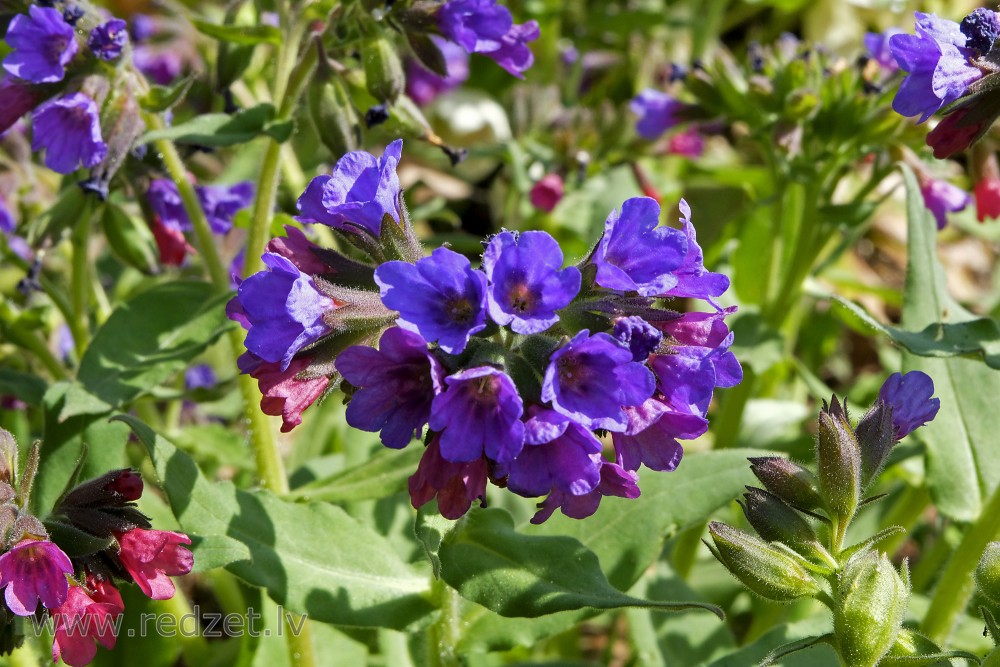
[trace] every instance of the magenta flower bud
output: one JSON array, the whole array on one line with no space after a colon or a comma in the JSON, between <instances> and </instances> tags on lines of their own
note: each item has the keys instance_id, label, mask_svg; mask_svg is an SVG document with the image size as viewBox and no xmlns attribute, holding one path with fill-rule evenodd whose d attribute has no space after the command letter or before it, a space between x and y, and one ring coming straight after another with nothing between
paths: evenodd
<instances>
[{"instance_id":1,"label":"magenta flower bud","mask_svg":"<svg viewBox=\"0 0 1000 667\"><path fill-rule=\"evenodd\" d=\"M537 209L547 213L552 211L563 197L565 189L563 179L559 174L553 173L549 173L544 176L534 184L529 193L530 200L533 206Z\"/></svg>"}]
</instances>

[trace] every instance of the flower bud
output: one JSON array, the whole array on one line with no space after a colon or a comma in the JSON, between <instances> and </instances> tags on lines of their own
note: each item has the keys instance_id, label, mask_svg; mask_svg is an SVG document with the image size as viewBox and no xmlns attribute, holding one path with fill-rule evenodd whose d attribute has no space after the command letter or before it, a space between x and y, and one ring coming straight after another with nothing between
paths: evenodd
<instances>
[{"instance_id":1,"label":"flower bud","mask_svg":"<svg viewBox=\"0 0 1000 667\"><path fill-rule=\"evenodd\" d=\"M137 85L130 76L121 78L109 92L101 112L100 125L107 149L104 159L91 170L90 178L80 184L84 189L95 193L103 200L107 198L110 181L125 161L126 157L145 128L135 90Z\"/></svg>"},{"instance_id":2,"label":"flower bud","mask_svg":"<svg viewBox=\"0 0 1000 667\"><path fill-rule=\"evenodd\" d=\"M830 405L824 407L820 414L817 450L819 484L827 505L834 515L842 521L848 520L854 515L861 495L861 452L844 406L834 397Z\"/></svg>"},{"instance_id":3,"label":"flower bud","mask_svg":"<svg viewBox=\"0 0 1000 667\"><path fill-rule=\"evenodd\" d=\"M345 86L339 77L332 72L324 72L322 70L308 90L308 106L311 120L321 141L334 157L339 159L343 154L358 149L361 139L361 130L359 116L352 104Z\"/></svg>"},{"instance_id":4,"label":"flower bud","mask_svg":"<svg viewBox=\"0 0 1000 667\"><path fill-rule=\"evenodd\" d=\"M812 526L803 519L799 513L775 495L754 487L747 487L748 491L744 495L744 501L741 506L748 521L762 538L769 542L780 542L794 549L806 557L829 563L833 560L822 547Z\"/></svg>"},{"instance_id":5,"label":"flower bud","mask_svg":"<svg viewBox=\"0 0 1000 667\"><path fill-rule=\"evenodd\" d=\"M975 572L976 583L981 593L993 603L1000 604L1000 542L990 542L985 549Z\"/></svg>"},{"instance_id":6,"label":"flower bud","mask_svg":"<svg viewBox=\"0 0 1000 667\"><path fill-rule=\"evenodd\" d=\"M806 569L790 555L773 547L753 535L719 522L710 522L709 529L714 545L713 553L720 562L749 589L765 598L778 601L789 601L802 597L815 595L820 589L817 583Z\"/></svg>"},{"instance_id":7,"label":"flower bud","mask_svg":"<svg viewBox=\"0 0 1000 667\"><path fill-rule=\"evenodd\" d=\"M155 238L148 225L131 217L117 205L108 203L101 218L101 225L110 248L120 260L147 275L152 275L158 272L158 251Z\"/></svg>"},{"instance_id":8,"label":"flower bud","mask_svg":"<svg viewBox=\"0 0 1000 667\"><path fill-rule=\"evenodd\" d=\"M870 551L850 561L840 575L838 583L839 599L834 615L834 631L840 650L841 656L851 667L876 667L881 659L894 645L905 614L909 593L908 574L904 563L902 578L884 553Z\"/></svg>"},{"instance_id":9,"label":"flower bud","mask_svg":"<svg viewBox=\"0 0 1000 667\"><path fill-rule=\"evenodd\" d=\"M856 430L856 435L861 454L862 476L862 487L866 487L879 472L887 459L895 442L893 420L893 411L891 405L879 399L875 404L861 419Z\"/></svg>"},{"instance_id":10,"label":"flower bud","mask_svg":"<svg viewBox=\"0 0 1000 667\"><path fill-rule=\"evenodd\" d=\"M815 475L809 470L789 460L779 457L755 457L749 459L752 471L768 491L794 507L806 510L821 508L824 504L819 491L819 482Z\"/></svg>"},{"instance_id":11,"label":"flower bud","mask_svg":"<svg viewBox=\"0 0 1000 667\"><path fill-rule=\"evenodd\" d=\"M379 101L392 103L398 98L403 89L405 79L402 65L399 56L388 38L382 34L376 34L365 39L362 44L362 56L368 91Z\"/></svg>"},{"instance_id":12,"label":"flower bud","mask_svg":"<svg viewBox=\"0 0 1000 667\"><path fill-rule=\"evenodd\" d=\"M16 441L11 433L1 428L0 429L0 481L8 484L12 484L16 474L18 458L18 447Z\"/></svg>"}]
</instances>

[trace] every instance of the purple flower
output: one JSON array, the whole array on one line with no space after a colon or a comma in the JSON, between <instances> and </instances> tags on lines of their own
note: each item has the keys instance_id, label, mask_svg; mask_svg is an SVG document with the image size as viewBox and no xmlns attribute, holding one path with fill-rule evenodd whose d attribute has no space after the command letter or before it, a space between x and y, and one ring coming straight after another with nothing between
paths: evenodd
<instances>
[{"instance_id":1,"label":"purple flower","mask_svg":"<svg viewBox=\"0 0 1000 667\"><path fill-rule=\"evenodd\" d=\"M897 71L899 67L895 59L892 54L889 43L892 36L903 33L902 29L890 28L883 32L877 33L868 32L863 39L864 46L870 58L876 62L882 69L889 73Z\"/></svg>"},{"instance_id":2,"label":"purple flower","mask_svg":"<svg viewBox=\"0 0 1000 667\"><path fill-rule=\"evenodd\" d=\"M147 199L153 212L159 219L162 224L172 229L184 231L191 229L191 224L176 185L171 179L153 179L150 183L147 193Z\"/></svg>"},{"instance_id":3,"label":"purple flower","mask_svg":"<svg viewBox=\"0 0 1000 667\"><path fill-rule=\"evenodd\" d=\"M542 496L552 492L577 496L587 494L597 488L601 478L600 472L603 460L601 455L602 445L593 433L575 421L553 410L536 410L525 423L525 446L517 457L504 471L508 473L507 486L513 492L526 497Z\"/></svg>"},{"instance_id":4,"label":"purple flower","mask_svg":"<svg viewBox=\"0 0 1000 667\"><path fill-rule=\"evenodd\" d=\"M18 616L34 615L39 599L47 609L54 609L65 602L68 592L68 583L66 575L72 574L74 570L71 561L61 549L50 541L23 539L9 551L0 556L0 587L6 586L5 597L7 607Z\"/></svg>"},{"instance_id":5,"label":"purple flower","mask_svg":"<svg viewBox=\"0 0 1000 667\"><path fill-rule=\"evenodd\" d=\"M575 495L554 491L539 505L539 510L531 519L532 524L541 524L551 516L559 508L565 516L577 519L587 518L596 512L603 496L613 496L631 499L639 497L640 491L637 485L637 475L623 468L619 464L602 460L600 471L600 482L595 490L582 495Z\"/></svg>"},{"instance_id":6,"label":"purple flower","mask_svg":"<svg viewBox=\"0 0 1000 667\"><path fill-rule=\"evenodd\" d=\"M944 180L928 178L921 183L921 191L925 205L934 216L939 230L944 228L947 223L946 213L957 212L965 209L973 200L972 196L962 189Z\"/></svg>"},{"instance_id":7,"label":"purple flower","mask_svg":"<svg viewBox=\"0 0 1000 667\"><path fill-rule=\"evenodd\" d=\"M395 169L401 156L402 140L398 139L388 146L380 159L364 151L350 151L340 158L329 176L318 176L311 181L297 202L297 207L301 214L296 220L307 223L322 223L343 231L349 231L361 228L378 238L384 216L388 215L398 223L401 219L400 201L402 189Z\"/></svg>"},{"instance_id":8,"label":"purple flower","mask_svg":"<svg viewBox=\"0 0 1000 667\"><path fill-rule=\"evenodd\" d=\"M628 347L632 354L632 360L638 362L645 361L659 346L663 338L662 332L640 317L636 316L620 317L615 322L612 336L624 345Z\"/></svg>"},{"instance_id":9,"label":"purple flower","mask_svg":"<svg viewBox=\"0 0 1000 667\"><path fill-rule=\"evenodd\" d=\"M659 394L638 406L626 408L629 420L628 427L624 432L612 434L613 443L621 465L625 470L637 470L642 465L656 471L672 471L678 466L683 455L683 448L676 438L691 439L701 436L707 429L708 421L702 416L676 409L667 403L663 395Z\"/></svg>"},{"instance_id":10,"label":"purple flower","mask_svg":"<svg viewBox=\"0 0 1000 667\"><path fill-rule=\"evenodd\" d=\"M461 46L469 53L480 53L492 59L513 75L523 78L523 74L533 63L533 54L525 43L537 39L540 33L537 22L531 21L520 25L514 24L509 10L501 5L496 4L496 0L451 0L440 7L437 16L438 26L445 37Z\"/></svg>"},{"instance_id":11,"label":"purple flower","mask_svg":"<svg viewBox=\"0 0 1000 667\"><path fill-rule=\"evenodd\" d=\"M884 383L879 392L879 399L892 407L892 417L896 441L901 439L919 427L934 419L940 407L940 399L932 397L934 390L933 381L928 375L920 371L911 371L903 375L894 372Z\"/></svg>"},{"instance_id":12,"label":"purple flower","mask_svg":"<svg viewBox=\"0 0 1000 667\"><path fill-rule=\"evenodd\" d=\"M729 278L723 274L710 272L705 269L702 249L697 242L695 229L690 219L691 211L686 201L682 198L679 203L683 233L687 240L687 250L682 263L673 273L678 281L676 285L663 293L664 296L689 297L705 299L715 307L719 307L713 298L720 296L729 288L730 282Z\"/></svg>"},{"instance_id":13,"label":"purple flower","mask_svg":"<svg viewBox=\"0 0 1000 667\"><path fill-rule=\"evenodd\" d=\"M241 182L233 185L195 186L195 190L202 208L214 233L222 235L231 230L233 218L238 211L250 205L254 195L253 183ZM153 211L164 225L176 230L187 231L191 230L192 226L175 183L168 179L153 179L147 191L147 198Z\"/></svg>"},{"instance_id":14,"label":"purple flower","mask_svg":"<svg viewBox=\"0 0 1000 667\"><path fill-rule=\"evenodd\" d=\"M428 351L426 342L416 333L393 327L383 333L377 350L371 347L358 345L349 347L338 355L335 363L337 371L353 386L359 388L352 396L346 412L347 423L352 427L369 432L381 432L381 441L385 446L398 449L406 446L428 421L434 396L443 390L443 372L439 363Z\"/></svg>"},{"instance_id":15,"label":"purple flower","mask_svg":"<svg viewBox=\"0 0 1000 667\"><path fill-rule=\"evenodd\" d=\"M1000 16L994 10L983 8L978 8L965 17L960 25L960 30L967 38L966 46L973 49L982 55L988 54L992 49L996 40L1000 35Z\"/></svg>"},{"instance_id":16,"label":"purple flower","mask_svg":"<svg viewBox=\"0 0 1000 667\"><path fill-rule=\"evenodd\" d=\"M207 364L199 364L189 368L185 372L185 387L188 391L201 388L209 388L215 386L217 382L216 374L211 366Z\"/></svg>"},{"instance_id":17,"label":"purple flower","mask_svg":"<svg viewBox=\"0 0 1000 667\"><path fill-rule=\"evenodd\" d=\"M176 51L168 48L162 49L144 45L138 45L133 49L132 56L133 63L145 76L158 85L168 85L179 76L183 68L182 56Z\"/></svg>"},{"instance_id":18,"label":"purple flower","mask_svg":"<svg viewBox=\"0 0 1000 667\"><path fill-rule=\"evenodd\" d=\"M14 17L7 30L5 41L13 50L3 61L3 68L15 77L34 83L48 83L61 81L65 73L65 66L72 60L78 48L73 27L66 22L60 12L53 8L30 5L29 15L19 14Z\"/></svg>"},{"instance_id":19,"label":"purple flower","mask_svg":"<svg viewBox=\"0 0 1000 667\"><path fill-rule=\"evenodd\" d=\"M91 31L87 44L96 57L105 61L111 61L120 57L128 41L127 23L123 20L114 18L96 27Z\"/></svg>"},{"instance_id":20,"label":"purple flower","mask_svg":"<svg viewBox=\"0 0 1000 667\"><path fill-rule=\"evenodd\" d=\"M134 42L142 42L150 38L157 32L155 19L145 14L136 13L131 16L131 22L130 33Z\"/></svg>"},{"instance_id":21,"label":"purple flower","mask_svg":"<svg viewBox=\"0 0 1000 667\"><path fill-rule=\"evenodd\" d=\"M900 67L908 73L892 101L894 110L904 116L920 115L919 122L923 122L940 109L963 96L970 85L982 77L982 71L970 63L970 59L975 55L972 49L966 48L967 39L957 23L940 18L935 15L916 12L916 35L898 34L891 37L889 41L890 49Z\"/></svg>"},{"instance_id":22,"label":"purple flower","mask_svg":"<svg viewBox=\"0 0 1000 667\"><path fill-rule=\"evenodd\" d=\"M487 296L489 315L499 325L510 325L515 332L522 334L540 333L555 324L559 318L556 311L568 305L580 290L581 276L578 268L570 267L561 270L563 255L558 243L548 233L541 231L530 231L522 233L503 231L492 238L483 255L483 268L490 283Z\"/></svg>"},{"instance_id":23,"label":"purple flower","mask_svg":"<svg viewBox=\"0 0 1000 667\"><path fill-rule=\"evenodd\" d=\"M661 295L678 285L679 279L673 272L685 265L688 250L686 234L680 230L659 225L660 206L653 198L638 197L625 200L620 213L613 211L607 218L604 232L592 260L597 267L597 283L605 288L624 291L638 291L641 296Z\"/></svg>"},{"instance_id":24,"label":"purple flower","mask_svg":"<svg viewBox=\"0 0 1000 667\"><path fill-rule=\"evenodd\" d=\"M74 93L47 102L37 108L33 116L33 134L32 147L35 151L46 149L45 165L56 172L68 174L76 170L81 163L84 168L93 167L102 161L107 153L107 147L102 138L98 110L93 100L82 93Z\"/></svg>"},{"instance_id":25,"label":"purple flower","mask_svg":"<svg viewBox=\"0 0 1000 667\"><path fill-rule=\"evenodd\" d=\"M269 270L256 273L243 281L239 288L233 308L242 307L242 317L231 316L247 328L246 346L249 351L266 362L280 362L280 371L286 370L295 354L303 348L319 340L330 332L330 327L324 322L324 315L338 306L334 301L318 291L310 276L303 273L287 259L277 254L268 252L261 257Z\"/></svg>"},{"instance_id":26,"label":"purple flower","mask_svg":"<svg viewBox=\"0 0 1000 667\"><path fill-rule=\"evenodd\" d=\"M425 105L429 104L440 95L450 91L459 86L467 80L469 75L469 59L467 53L462 47L455 43L435 36L430 36L443 54L447 70L447 76L443 77L426 69L415 59L407 60L406 77L406 94L419 105Z\"/></svg>"},{"instance_id":27,"label":"purple flower","mask_svg":"<svg viewBox=\"0 0 1000 667\"><path fill-rule=\"evenodd\" d=\"M679 112L684 109L685 105L666 93L654 89L648 88L639 93L630 103L630 109L639 116L636 128L637 133L643 138L649 140L655 140L665 132L681 122Z\"/></svg>"},{"instance_id":28,"label":"purple flower","mask_svg":"<svg viewBox=\"0 0 1000 667\"><path fill-rule=\"evenodd\" d=\"M251 182L247 181L230 185L196 186L197 195L213 232L217 234L224 234L231 230L235 214L240 210L247 207L252 203L254 195L254 187Z\"/></svg>"},{"instance_id":29,"label":"purple flower","mask_svg":"<svg viewBox=\"0 0 1000 667\"><path fill-rule=\"evenodd\" d=\"M473 270L467 258L447 248L442 247L413 264L400 261L385 262L375 270L374 279L379 287L383 304L388 308L399 312L398 325L404 329L418 333L427 341L436 341L445 352L456 354L465 349L470 336L484 329L486 325L486 277L482 272Z\"/></svg>"},{"instance_id":30,"label":"purple flower","mask_svg":"<svg viewBox=\"0 0 1000 667\"><path fill-rule=\"evenodd\" d=\"M522 450L524 443L524 425L520 420L524 407L514 382L504 372L488 366L482 366L461 371L446 378L447 390L434 397L429 424L432 430L441 431L440 446L441 456L448 461L457 462L473 461L484 456L500 464L512 462Z\"/></svg>"},{"instance_id":31,"label":"purple flower","mask_svg":"<svg viewBox=\"0 0 1000 667\"><path fill-rule=\"evenodd\" d=\"M4 136L19 120L23 116L34 108L43 97L37 87L12 78L4 72L0 72L0 100L4 100L0 107L0 137Z\"/></svg>"},{"instance_id":32,"label":"purple flower","mask_svg":"<svg viewBox=\"0 0 1000 667\"><path fill-rule=\"evenodd\" d=\"M551 402L553 409L591 429L601 428L613 431L625 431L628 417L622 407L640 404L651 396L655 388L655 377L642 363L632 361L632 352L606 333L598 333L591 336L586 328L551 356L542 384L542 400Z\"/></svg>"},{"instance_id":33,"label":"purple flower","mask_svg":"<svg viewBox=\"0 0 1000 667\"><path fill-rule=\"evenodd\" d=\"M16 228L17 224L1 192L0 195L0 233L9 234L13 232Z\"/></svg>"}]
</instances>

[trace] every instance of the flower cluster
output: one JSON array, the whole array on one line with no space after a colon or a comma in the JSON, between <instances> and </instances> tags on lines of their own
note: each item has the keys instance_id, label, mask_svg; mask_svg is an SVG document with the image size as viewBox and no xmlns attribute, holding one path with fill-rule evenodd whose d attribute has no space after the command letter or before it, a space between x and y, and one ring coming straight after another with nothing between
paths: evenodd
<instances>
[{"instance_id":1,"label":"flower cluster","mask_svg":"<svg viewBox=\"0 0 1000 667\"><path fill-rule=\"evenodd\" d=\"M95 657L98 644L111 650L116 643L114 618L122 614L125 608L115 582L135 583L150 599L170 599L176 591L170 577L189 573L193 565L193 555L184 547L192 542L185 534L151 529L150 520L135 508L144 488L140 475L131 469L116 470L71 488L43 522L27 512L28 498L20 496L15 489L30 489L32 479L16 480L18 446L11 435L0 428L0 546L0 588L5 588L0 617L11 624L14 616L26 617L46 612L54 621L53 659L75 667L89 664ZM31 477L37 466L37 446L21 476ZM23 638L6 631L2 634L15 644L0 646L0 653L12 650Z\"/></svg>"},{"instance_id":2,"label":"flower cluster","mask_svg":"<svg viewBox=\"0 0 1000 667\"><path fill-rule=\"evenodd\" d=\"M995 109L992 113L969 113L976 101L970 95L983 77L994 75L995 67L985 61L1000 33L1000 16L991 9L977 9L959 23L921 12L916 13L915 34L897 33L888 38L889 52L906 75L893 100L893 109L903 116L919 116L919 123L924 122L937 112L954 103L959 102L926 138L938 158L948 157L966 148L986 132L1000 111Z\"/></svg>"},{"instance_id":3,"label":"flower cluster","mask_svg":"<svg viewBox=\"0 0 1000 667\"><path fill-rule=\"evenodd\" d=\"M346 419L353 428L379 433L384 446L400 449L422 434L427 450L409 484L413 504L418 507L436 496L443 516L457 519L477 500L484 501L488 480L524 497L544 497L535 521L543 521L557 509L576 519L593 514L603 496L637 497L638 469L674 470L682 456L679 440L697 437L707 430L706 415L715 387L733 387L743 377L724 318L732 312L715 302L730 286L727 277L706 270L687 203L680 201L681 228L659 225L660 206L650 198L631 198L607 217L604 233L590 254L575 266L564 267L563 251L545 231L502 231L486 240L480 268L460 253L443 246L426 256L412 232L395 169L403 146L397 140L379 158L357 151L343 156L329 176L316 177L299 200L300 221L328 225L369 256L366 263L315 245L295 227L270 243L263 258L267 269L244 280L228 312L248 330L241 370L259 379L265 412L283 416L283 431L301 423L303 409L339 383L349 398ZM703 299L711 311L682 313L669 308L670 297ZM604 456L607 434L611 459Z\"/></svg>"}]
</instances>

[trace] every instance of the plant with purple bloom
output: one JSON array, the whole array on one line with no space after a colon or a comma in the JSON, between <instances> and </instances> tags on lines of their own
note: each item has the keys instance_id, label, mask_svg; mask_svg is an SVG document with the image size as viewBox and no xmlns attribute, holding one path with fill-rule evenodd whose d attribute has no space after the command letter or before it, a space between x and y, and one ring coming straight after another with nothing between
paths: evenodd
<instances>
[{"instance_id":1,"label":"plant with purple bloom","mask_svg":"<svg viewBox=\"0 0 1000 667\"><path fill-rule=\"evenodd\" d=\"M437 25L445 37L461 46L469 53L480 53L492 59L513 75L523 78L523 72L532 66L534 58L526 43L537 39L540 33L537 22L531 21L524 24L514 24L509 10L493 0L450 0L441 6L437 13Z\"/></svg>"},{"instance_id":2,"label":"plant with purple bloom","mask_svg":"<svg viewBox=\"0 0 1000 667\"><path fill-rule=\"evenodd\" d=\"M323 317L337 307L336 301L318 291L311 277L303 273L287 259L275 253L265 253L262 259L269 270L255 274L242 282L234 299L242 308L241 318L233 317L247 328L246 348L265 362L280 362L280 370L284 371L298 351L326 336L331 330Z\"/></svg>"},{"instance_id":3,"label":"plant with purple bloom","mask_svg":"<svg viewBox=\"0 0 1000 667\"><path fill-rule=\"evenodd\" d=\"M96 57L105 61L111 61L119 58L128 42L128 31L126 21L114 18L96 27L91 31L87 44Z\"/></svg>"},{"instance_id":4,"label":"plant with purple bloom","mask_svg":"<svg viewBox=\"0 0 1000 667\"><path fill-rule=\"evenodd\" d=\"M944 180L929 178L924 178L921 183L921 192L926 207L934 216L939 230L944 228L947 224L947 213L964 210L973 200L972 195L966 191Z\"/></svg>"},{"instance_id":5,"label":"plant with purple bloom","mask_svg":"<svg viewBox=\"0 0 1000 667\"><path fill-rule=\"evenodd\" d=\"M384 217L388 215L397 222L401 222L401 186L395 169L401 157L402 140L396 140L388 146L382 156L378 158L364 151L348 152L338 160L331 174L314 178L298 200L297 207L301 215L295 219L307 223L321 223L343 231L364 231L378 238Z\"/></svg>"},{"instance_id":6,"label":"plant with purple bloom","mask_svg":"<svg viewBox=\"0 0 1000 667\"><path fill-rule=\"evenodd\" d=\"M686 106L667 93L650 88L642 91L630 102L630 108L639 118L636 127L637 133L643 138L649 140L655 140L668 130L678 125L681 121L680 112L684 110Z\"/></svg>"},{"instance_id":7,"label":"plant with purple bloom","mask_svg":"<svg viewBox=\"0 0 1000 667\"><path fill-rule=\"evenodd\" d=\"M623 468L619 464L602 460L600 470L600 481L597 487L588 493L580 495L574 495L563 492L553 491L539 506L539 510L531 519L532 524L540 524L547 520L557 509L570 518L583 519L593 515L597 510L603 497L612 496L630 499L638 498L640 494L636 474Z\"/></svg>"},{"instance_id":8,"label":"plant with purple bloom","mask_svg":"<svg viewBox=\"0 0 1000 667\"><path fill-rule=\"evenodd\" d=\"M66 554L55 544L46 540L29 539L23 539L0 557L0 587L6 587L5 596L7 607L17 616L29 616L35 613L39 600L46 609L53 609L65 602L68 592L67 575L73 575L73 566Z\"/></svg>"},{"instance_id":9,"label":"plant with purple bloom","mask_svg":"<svg viewBox=\"0 0 1000 667\"><path fill-rule=\"evenodd\" d=\"M614 338L629 348L632 353L632 360L638 362L645 361L659 346L663 338L663 333L639 316L629 316L616 319L612 334Z\"/></svg>"},{"instance_id":10,"label":"plant with purple bloom","mask_svg":"<svg viewBox=\"0 0 1000 667\"><path fill-rule=\"evenodd\" d=\"M965 94L969 86L983 76L983 72L969 61L976 55L973 50L966 47L967 39L957 23L933 15L916 12L915 35L899 34L892 36L889 41L890 49L898 64L907 74L893 100L893 109L903 116L920 115L920 124L943 107L957 100Z\"/></svg>"},{"instance_id":11,"label":"plant with purple bloom","mask_svg":"<svg viewBox=\"0 0 1000 667\"><path fill-rule=\"evenodd\" d=\"M704 299L718 309L718 305L714 299L725 293L730 284L729 278L723 274L711 272L705 269L702 249L697 242L695 228L690 219L691 211L686 201L682 198L678 204L681 215L682 231L687 239L687 250L682 263L673 273L678 283L661 295L665 296L684 297Z\"/></svg>"},{"instance_id":12,"label":"plant with purple bloom","mask_svg":"<svg viewBox=\"0 0 1000 667\"><path fill-rule=\"evenodd\" d=\"M866 33L863 39L863 43L869 57L873 60L887 73L892 73L898 70L899 66L892 54L889 43L890 39L895 35L904 33L899 28L890 28L882 32L876 33L872 32Z\"/></svg>"},{"instance_id":13,"label":"plant with purple bloom","mask_svg":"<svg viewBox=\"0 0 1000 667\"><path fill-rule=\"evenodd\" d=\"M542 385L542 400L551 402L554 410L576 420L588 428L623 432L627 426L627 417L623 407L640 404L651 396L656 388L653 373L641 363L635 362L631 351L606 333L591 334L585 328L551 356Z\"/></svg>"},{"instance_id":14,"label":"plant with purple bloom","mask_svg":"<svg viewBox=\"0 0 1000 667\"><path fill-rule=\"evenodd\" d=\"M552 410L533 409L525 423L525 446L519 455L506 467L508 488L515 493L527 497L543 496L551 492L576 496L584 495L596 489L600 481L600 472L603 461L601 454L602 445L592 432L573 420Z\"/></svg>"},{"instance_id":15,"label":"plant with purple bloom","mask_svg":"<svg viewBox=\"0 0 1000 667\"><path fill-rule=\"evenodd\" d=\"M185 372L184 379L185 387L188 391L202 388L210 388L216 385L218 380L212 366L205 364L199 364L189 368Z\"/></svg>"},{"instance_id":16,"label":"plant with purple bloom","mask_svg":"<svg viewBox=\"0 0 1000 667\"><path fill-rule=\"evenodd\" d=\"M995 42L1000 35L1000 15L991 9L979 8L974 10L964 18L960 24L960 30L967 38L966 46L973 49L981 55L987 55L992 49Z\"/></svg>"},{"instance_id":17,"label":"plant with purple bloom","mask_svg":"<svg viewBox=\"0 0 1000 667\"><path fill-rule=\"evenodd\" d=\"M254 195L254 186L249 180L231 185L196 186L196 193L213 232L217 234L226 234L232 229L233 219L238 211L251 205Z\"/></svg>"},{"instance_id":18,"label":"plant with purple bloom","mask_svg":"<svg viewBox=\"0 0 1000 667\"><path fill-rule=\"evenodd\" d=\"M520 419L523 412L522 400L512 379L504 372L490 366L481 366L460 371L445 378L446 390L434 397L429 422L430 429L441 432L440 445L441 456L448 461L457 462L473 461L484 456L500 464L512 462L524 447L524 424Z\"/></svg>"},{"instance_id":19,"label":"plant with purple bloom","mask_svg":"<svg viewBox=\"0 0 1000 667\"><path fill-rule=\"evenodd\" d=\"M879 399L892 407L892 421L896 441L900 440L921 426L934 419L940 408L940 399L932 398L934 391L933 381L928 375L920 371L911 371L905 374L895 373L889 376L883 384L879 393Z\"/></svg>"},{"instance_id":20,"label":"plant with purple bloom","mask_svg":"<svg viewBox=\"0 0 1000 667\"><path fill-rule=\"evenodd\" d=\"M540 333L555 324L559 318L556 311L568 305L579 292L582 277L576 267L562 268L563 254L557 242L547 232L533 231L519 233L504 231L492 238L483 255L483 268L490 283L487 298L489 315L497 324L510 326L513 331L522 334Z\"/></svg>"},{"instance_id":21,"label":"plant with purple bloom","mask_svg":"<svg viewBox=\"0 0 1000 667\"><path fill-rule=\"evenodd\" d=\"M158 178L151 181L147 190L146 196L150 207L161 223L173 229L184 231L191 229L191 224L176 185L171 179Z\"/></svg>"},{"instance_id":22,"label":"plant with purple bloom","mask_svg":"<svg viewBox=\"0 0 1000 667\"><path fill-rule=\"evenodd\" d=\"M0 192L0 233L9 234L15 230L17 225L12 213L9 208L5 199Z\"/></svg>"},{"instance_id":23,"label":"plant with purple bloom","mask_svg":"<svg viewBox=\"0 0 1000 667\"><path fill-rule=\"evenodd\" d=\"M406 64L406 94L419 105L427 105L439 96L456 88L465 82L469 75L469 58L467 53L462 47L455 43L436 36L430 36L439 49L446 64L447 76L443 77L426 69L415 59L409 59Z\"/></svg>"},{"instance_id":24,"label":"plant with purple bloom","mask_svg":"<svg viewBox=\"0 0 1000 667\"><path fill-rule=\"evenodd\" d=\"M478 499L485 505L485 498L488 475L486 459L481 456L469 462L454 462L442 457L440 446L441 435L434 435L427 446L415 472L409 479L408 487L413 507L419 508L437 496L439 510L442 516L451 520L459 519L468 511L474 501Z\"/></svg>"},{"instance_id":25,"label":"plant with purple bloom","mask_svg":"<svg viewBox=\"0 0 1000 667\"><path fill-rule=\"evenodd\" d=\"M3 67L11 75L33 83L49 83L61 81L64 77L66 65L73 59L78 49L74 28L65 21L61 13L54 8L30 5L28 15L18 14L11 21L5 36L5 41L14 50L4 58Z\"/></svg>"},{"instance_id":26,"label":"plant with purple bloom","mask_svg":"<svg viewBox=\"0 0 1000 667\"><path fill-rule=\"evenodd\" d=\"M50 100L37 108L33 115L33 132L32 147L34 151L45 150L45 165L54 171L64 174L72 173L81 165L86 168L93 167L102 161L107 154L107 146L102 138L97 106L91 98L81 93L74 93Z\"/></svg>"},{"instance_id":27,"label":"plant with purple bloom","mask_svg":"<svg viewBox=\"0 0 1000 667\"><path fill-rule=\"evenodd\" d=\"M336 368L346 381L358 389L353 394L346 413L347 424L364 431L380 432L382 442L385 446L398 449L406 446L429 420L433 397L444 389L441 365L428 350L426 341L417 334L397 327L391 327L383 333L377 350L367 346L353 346L340 353L336 360Z\"/></svg>"},{"instance_id":28,"label":"plant with purple bloom","mask_svg":"<svg viewBox=\"0 0 1000 667\"><path fill-rule=\"evenodd\" d=\"M679 230L659 225L660 205L653 199L646 196L625 200L620 211L613 211L606 220L604 233L591 259L597 267L597 283L604 288L625 291L636 291L643 296L663 295L680 283L674 272L684 266L688 252L687 235Z\"/></svg>"},{"instance_id":29,"label":"plant with purple bloom","mask_svg":"<svg viewBox=\"0 0 1000 667\"><path fill-rule=\"evenodd\" d=\"M467 257L443 247L413 264L401 261L386 262L377 268L373 277L380 290L383 305L400 313L397 323L402 328L418 333L427 341L436 342L445 352L456 354L464 350L471 336L486 328L486 277L482 272L473 270Z\"/></svg>"}]
</instances>

